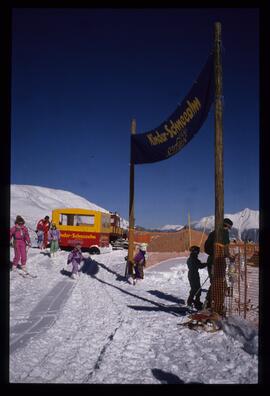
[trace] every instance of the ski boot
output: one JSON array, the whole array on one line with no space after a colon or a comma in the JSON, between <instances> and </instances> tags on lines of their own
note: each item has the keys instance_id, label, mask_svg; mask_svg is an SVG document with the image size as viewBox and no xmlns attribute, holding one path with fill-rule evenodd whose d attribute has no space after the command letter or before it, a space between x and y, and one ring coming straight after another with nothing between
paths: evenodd
<instances>
[{"instance_id":1,"label":"ski boot","mask_svg":"<svg viewBox=\"0 0 270 396\"><path fill-rule=\"evenodd\" d=\"M203 303L201 301L197 300L195 300L194 303L195 310L196 308L198 311L202 310L203 306Z\"/></svg>"}]
</instances>

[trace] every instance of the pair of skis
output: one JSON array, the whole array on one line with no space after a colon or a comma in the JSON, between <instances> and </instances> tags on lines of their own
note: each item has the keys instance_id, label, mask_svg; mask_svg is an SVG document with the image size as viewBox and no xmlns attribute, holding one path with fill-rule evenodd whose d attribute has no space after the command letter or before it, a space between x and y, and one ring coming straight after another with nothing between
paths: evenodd
<instances>
[{"instance_id":1,"label":"pair of skis","mask_svg":"<svg viewBox=\"0 0 270 396\"><path fill-rule=\"evenodd\" d=\"M17 273L21 276L25 278L37 278L37 275L35 275L27 271L21 270L20 269L16 269L16 273Z\"/></svg>"}]
</instances>

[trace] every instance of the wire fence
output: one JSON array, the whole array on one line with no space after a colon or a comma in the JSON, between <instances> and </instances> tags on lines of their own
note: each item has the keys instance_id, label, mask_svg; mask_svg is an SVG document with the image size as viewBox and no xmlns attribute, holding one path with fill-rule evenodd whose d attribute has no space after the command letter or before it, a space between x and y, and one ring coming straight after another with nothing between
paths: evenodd
<instances>
[{"instance_id":1,"label":"wire fence","mask_svg":"<svg viewBox=\"0 0 270 396\"><path fill-rule=\"evenodd\" d=\"M224 305L226 317L234 315L240 316L247 320L258 324L259 320L259 244L238 241L230 243L229 249L232 256L235 256L235 264L226 259L226 271L219 274L218 279L213 286L213 291L219 304ZM164 260L181 256L189 256L188 248L191 243L200 246L203 252L204 241L208 237L200 232L192 230L190 235L189 230L185 229L178 232L170 233L155 233L137 232L134 239L139 243L144 242L148 242L148 252L147 267ZM220 270L224 266L224 257L220 265ZM223 311L222 306L214 307Z\"/></svg>"},{"instance_id":2,"label":"wire fence","mask_svg":"<svg viewBox=\"0 0 270 396\"><path fill-rule=\"evenodd\" d=\"M226 273L226 277L227 289L225 299L226 316L238 315L256 324L259 322L259 244L246 243L236 243L230 245L230 253L235 256L235 263L231 263L227 262Z\"/></svg>"}]
</instances>

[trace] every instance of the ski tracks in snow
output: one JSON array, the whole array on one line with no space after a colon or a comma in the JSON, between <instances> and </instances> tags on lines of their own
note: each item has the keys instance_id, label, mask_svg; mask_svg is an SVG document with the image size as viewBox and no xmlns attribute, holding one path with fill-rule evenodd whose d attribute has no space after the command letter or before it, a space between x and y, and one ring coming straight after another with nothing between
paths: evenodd
<instances>
[{"instance_id":1,"label":"ski tracks in snow","mask_svg":"<svg viewBox=\"0 0 270 396\"><path fill-rule=\"evenodd\" d=\"M10 359L10 382L45 383L103 383L137 384L161 383L156 373L168 373L177 377L180 382L211 382L205 378L205 371L200 368L207 364L207 378L216 378L217 383L228 380L235 383L240 379L243 383L256 382L253 367L254 363L245 352L241 352L235 357L236 361L229 361L235 346L234 342L219 334L199 333L176 326L183 318L182 314L170 308L176 297L184 298L189 290L185 288L180 290L179 278L185 278L186 272L181 268L170 273L161 273L153 271L146 272L145 279L134 286L124 281L125 259L126 251L114 251L109 254L92 256L94 269L90 275L84 273L75 281L63 277L59 272L66 260L66 252L61 252L60 256L52 262L47 258L40 270L43 274L44 279L29 280L31 286L28 293L22 288L28 280L17 278L12 290L15 294L16 285L20 284L23 303L14 297L11 302L14 306L11 311L11 320L18 324L19 313L23 312L28 319L36 313L45 309L46 304L56 320L41 333L28 340L27 344L12 353ZM60 305L60 299L50 300L48 296L57 294L48 292L57 289L61 283L70 285L70 293L65 295ZM212 342L221 347L213 354ZM245 359L246 372L241 371L243 359ZM33 255L32 264L37 263L37 259ZM25 305L29 299L31 310ZM31 293L36 293L34 303ZM222 367L226 361L226 370Z\"/></svg>"}]
</instances>

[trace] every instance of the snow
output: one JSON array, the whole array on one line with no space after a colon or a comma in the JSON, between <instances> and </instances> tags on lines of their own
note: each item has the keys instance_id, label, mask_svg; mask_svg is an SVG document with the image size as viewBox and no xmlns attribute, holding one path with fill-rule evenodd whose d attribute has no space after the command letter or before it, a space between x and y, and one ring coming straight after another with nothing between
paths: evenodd
<instances>
[{"instance_id":1,"label":"snow","mask_svg":"<svg viewBox=\"0 0 270 396\"><path fill-rule=\"evenodd\" d=\"M245 209L235 214L227 213L224 214L224 218L230 218L233 223L233 229L236 231L234 236L243 238L243 234L247 233L248 230L259 230L259 210L252 210L246 207ZM196 229L201 230L205 228L208 232L214 229L215 216L211 215L213 216L204 217L198 221L191 222L192 228Z\"/></svg>"},{"instance_id":2,"label":"snow","mask_svg":"<svg viewBox=\"0 0 270 396\"><path fill-rule=\"evenodd\" d=\"M177 231L181 230L184 226L180 225L166 225L160 228L161 231L173 231L171 230Z\"/></svg>"},{"instance_id":3,"label":"snow","mask_svg":"<svg viewBox=\"0 0 270 396\"><path fill-rule=\"evenodd\" d=\"M145 278L134 285L127 282L124 277L126 251L112 251L104 255L91 256L86 252L82 252L86 260L78 279L73 280L61 273L62 268L66 269L68 251L59 251L55 258L50 258L48 252L31 247L28 252L27 270L38 278L24 278L14 271L10 272L10 383L149 384L178 383L227 384L249 384L258 382L258 331L253 325L237 316L224 320L220 331L213 333L191 330L179 324L186 320L186 311L180 308L179 303L186 301L189 290L187 274L186 257L180 257L146 269ZM82 207L82 201L71 193L31 186L13 186L11 223L16 214L21 214L26 220L26 226L33 225L56 205L63 208L63 201L75 207ZM200 271L202 284L207 277L207 270ZM202 302L208 285L207 281L203 287ZM199 258L206 262L206 255L202 253ZM33 234L31 246L35 246ZM14 253L11 248L11 260Z\"/></svg>"},{"instance_id":4,"label":"snow","mask_svg":"<svg viewBox=\"0 0 270 396\"><path fill-rule=\"evenodd\" d=\"M224 213L224 218L230 218L233 222L233 227L230 233L232 238L237 238L241 240L250 239L254 241L254 242L258 242L259 222L259 210L252 210L246 207L245 209L237 213L232 214L228 213ZM203 217L199 220L192 221L190 225L192 229L203 231L204 229L208 233L214 229L215 221L215 215L208 215L210 216ZM162 230L172 230L177 231L184 227L181 225L166 225L159 229Z\"/></svg>"}]
</instances>

